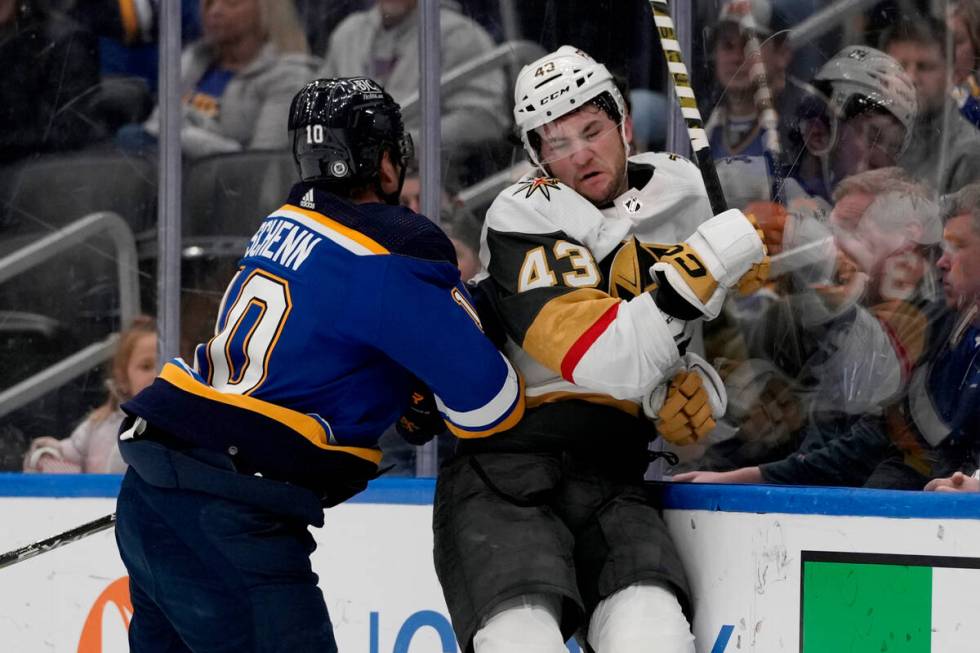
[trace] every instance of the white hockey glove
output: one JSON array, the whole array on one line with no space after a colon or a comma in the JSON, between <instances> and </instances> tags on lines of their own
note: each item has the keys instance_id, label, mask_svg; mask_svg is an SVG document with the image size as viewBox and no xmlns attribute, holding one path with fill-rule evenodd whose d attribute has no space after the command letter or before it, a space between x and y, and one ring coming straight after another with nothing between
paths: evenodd
<instances>
[{"instance_id":1,"label":"white hockey glove","mask_svg":"<svg viewBox=\"0 0 980 653\"><path fill-rule=\"evenodd\" d=\"M740 284L765 277L765 270L768 266L767 251L757 225L738 209L730 209L701 224L690 237L667 252L649 270L659 286L657 303L661 310L682 319L692 319L702 316L713 320L720 312L728 289Z\"/></svg>"},{"instance_id":2,"label":"white hockey glove","mask_svg":"<svg viewBox=\"0 0 980 653\"><path fill-rule=\"evenodd\" d=\"M654 422L661 437L673 444L683 446L697 443L709 434L716 426L716 421L723 416L727 407L727 396L723 382L714 368L698 355L688 352L684 358L684 367L667 383L660 385L644 398L642 405L644 414Z\"/></svg>"}]
</instances>

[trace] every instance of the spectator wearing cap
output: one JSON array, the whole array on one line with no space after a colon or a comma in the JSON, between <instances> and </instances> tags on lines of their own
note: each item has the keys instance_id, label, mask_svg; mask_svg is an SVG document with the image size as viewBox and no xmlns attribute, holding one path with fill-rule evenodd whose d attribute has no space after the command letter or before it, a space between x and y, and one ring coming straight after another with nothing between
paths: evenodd
<instances>
[{"instance_id":1,"label":"spectator wearing cap","mask_svg":"<svg viewBox=\"0 0 980 653\"><path fill-rule=\"evenodd\" d=\"M792 59L792 53L787 40L788 30L774 14L768 0L727 0L721 7L718 22L713 31L710 46L714 67L715 80L720 90L720 101L711 113L706 127L714 157L724 157L738 155L757 156L765 153L764 140L760 118L761 110L756 98L757 85L751 74L751 63L747 46L749 34L758 38L767 81L779 122L780 140L784 148L788 143L789 123L788 118L795 115L797 106L805 94L805 85L788 74L787 69Z\"/></svg>"},{"instance_id":2,"label":"spectator wearing cap","mask_svg":"<svg viewBox=\"0 0 980 653\"><path fill-rule=\"evenodd\" d=\"M756 331L748 335L749 361L729 374L725 383L741 414L728 415L741 426L737 437L708 454L703 469L736 469L722 473L694 472L677 476L675 480L702 482L738 482L860 486L872 481L872 471L895 453L887 415L908 393L915 369L928 358L932 331L942 316L936 267L932 263L941 232L938 207L930 200L930 191L897 166L868 171L843 179L834 192L835 205L829 219L835 231L837 261L821 283L808 271L800 271L792 280L793 293L767 312ZM791 415L806 417L801 432L783 435L781 445L794 435L802 441L797 451L774 462L773 451L758 451L757 442L774 442L773 433L782 433ZM924 483L882 472L874 482L879 486L920 488ZM772 380L783 386L778 405L739 406L747 395L773 403ZM758 465L745 460L745 451L755 451ZM760 385L752 391L743 381L748 377Z\"/></svg>"},{"instance_id":3,"label":"spectator wearing cap","mask_svg":"<svg viewBox=\"0 0 980 653\"><path fill-rule=\"evenodd\" d=\"M946 30L943 23L930 17L920 16L914 19L902 17L882 35L881 48L899 62L912 79L916 90L918 109L911 140L899 163L916 177L928 181L941 194L951 193L980 178L980 134L960 113L956 104L950 95L946 77Z\"/></svg>"}]
</instances>

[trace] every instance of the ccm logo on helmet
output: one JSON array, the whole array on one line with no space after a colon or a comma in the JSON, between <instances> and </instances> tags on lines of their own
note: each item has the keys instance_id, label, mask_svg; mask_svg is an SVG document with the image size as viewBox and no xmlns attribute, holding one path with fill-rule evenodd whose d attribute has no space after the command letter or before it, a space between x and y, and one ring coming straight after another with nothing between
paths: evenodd
<instances>
[{"instance_id":1,"label":"ccm logo on helmet","mask_svg":"<svg viewBox=\"0 0 980 653\"><path fill-rule=\"evenodd\" d=\"M567 86L554 92L542 98L539 105L543 106L557 99L570 91L570 86Z\"/></svg>"}]
</instances>

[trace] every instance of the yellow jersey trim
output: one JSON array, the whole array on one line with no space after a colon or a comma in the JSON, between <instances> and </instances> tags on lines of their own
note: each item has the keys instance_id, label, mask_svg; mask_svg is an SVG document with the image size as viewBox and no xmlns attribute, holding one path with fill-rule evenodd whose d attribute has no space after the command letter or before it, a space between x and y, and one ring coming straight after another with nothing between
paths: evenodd
<instances>
[{"instance_id":1,"label":"yellow jersey trim","mask_svg":"<svg viewBox=\"0 0 980 653\"><path fill-rule=\"evenodd\" d=\"M177 365L172 363L167 363L158 377L184 391L206 399L254 412L274 420L296 432L319 448L328 451L346 453L376 464L380 463L382 455L381 451L362 447L350 447L329 444L326 432L321 424L313 417L250 396L225 394L200 382Z\"/></svg>"},{"instance_id":2,"label":"yellow jersey trim","mask_svg":"<svg viewBox=\"0 0 980 653\"><path fill-rule=\"evenodd\" d=\"M390 254L389 250L369 237L326 216L318 212L312 211L287 203L284 207L291 211L301 214L323 226L359 244L372 253L377 254Z\"/></svg>"}]
</instances>

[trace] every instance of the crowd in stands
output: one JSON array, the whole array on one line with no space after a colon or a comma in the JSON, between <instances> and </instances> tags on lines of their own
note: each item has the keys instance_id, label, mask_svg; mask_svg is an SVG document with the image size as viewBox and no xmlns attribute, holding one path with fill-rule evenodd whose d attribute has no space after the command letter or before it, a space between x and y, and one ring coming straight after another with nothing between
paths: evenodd
<instances>
[{"instance_id":1,"label":"crowd in stands","mask_svg":"<svg viewBox=\"0 0 980 653\"><path fill-rule=\"evenodd\" d=\"M719 0L696 4L692 72L710 144L729 203L757 217L773 259L771 279L761 291L729 300L722 318L705 326L703 354L722 372L729 398L727 413L705 444L676 448L675 481L861 486L906 489L976 489L980 428L980 0L950 0L947 13L935 14L933 3L882 1L811 43L794 43L792 29L828 4L798 0ZM186 161L247 151L286 151L285 119L290 99L306 81L319 77L370 75L401 103L416 101L419 85L419 0L364 0L335 3L271 0L188 0L182 3L184 47L181 58L181 144ZM154 0L0 0L0 175L43 156L92 151L152 159L160 136L155 37L161 2ZM572 18L586 9L551 0L515 4L517 23L477 2L439 2L443 73L488 53L503 41L525 39L542 44L542 51L567 43L583 48L617 72L633 108L634 150L664 146L668 114L666 79L647 2L611 3L591 22ZM513 70L506 65L475 76L442 97L443 197L439 220L455 245L463 280L479 277L480 230L487 205L465 205L461 191L522 161L511 118ZM105 436L121 418L117 402L138 389L147 363L152 322L143 318L123 335L111 368L109 399L64 439L37 437L24 456L25 471L118 471L121 463ZM412 473L413 449L396 444L385 438L396 473ZM418 211L421 184L417 166L407 174L400 202ZM408 113L407 128L419 143L422 115ZM220 287L191 290L220 297ZM155 310L144 296L142 310Z\"/></svg>"}]
</instances>

